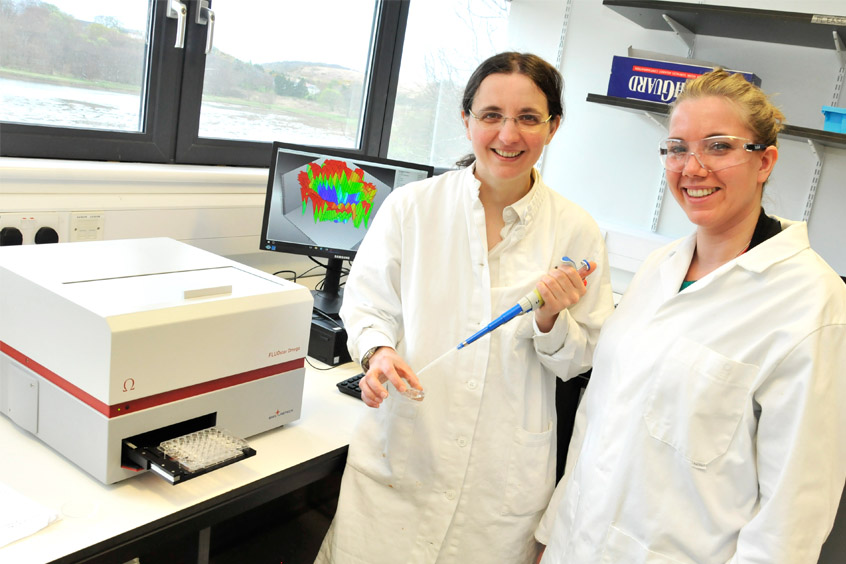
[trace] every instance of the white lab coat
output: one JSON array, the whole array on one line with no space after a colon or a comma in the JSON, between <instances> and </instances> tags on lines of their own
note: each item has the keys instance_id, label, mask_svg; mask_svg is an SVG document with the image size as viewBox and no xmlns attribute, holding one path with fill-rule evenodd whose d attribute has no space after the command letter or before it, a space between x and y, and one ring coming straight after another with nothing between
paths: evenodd
<instances>
[{"instance_id":1,"label":"white lab coat","mask_svg":"<svg viewBox=\"0 0 846 564\"><path fill-rule=\"evenodd\" d=\"M833 270L809 247L806 224L783 221L784 230L679 292L695 246L694 236L656 251L644 263L602 331L596 351L592 377L579 409L566 472L536 535L549 545L541 562L575 564L686 563L813 564L833 523L846 474L846 287Z\"/></svg>"},{"instance_id":2,"label":"white lab coat","mask_svg":"<svg viewBox=\"0 0 846 564\"><path fill-rule=\"evenodd\" d=\"M550 190L536 173L531 193L504 211L503 241L488 254L483 206L478 197L479 185L470 168L401 187L387 198L359 250L346 285L342 313L353 359L375 345L393 345L419 375L426 395L420 403L392 393L378 409L366 408L351 443L337 511L317 561L355 564L530 562L535 554L534 531L554 489L556 453L555 376L568 379L588 369L601 323L614 310L604 243L597 225L582 209ZM562 254L599 263L580 302L561 314L549 334L539 334L531 314L518 317L477 342L446 356L421 373L422 368L480 329L534 288L540 277L561 260Z\"/></svg>"}]
</instances>

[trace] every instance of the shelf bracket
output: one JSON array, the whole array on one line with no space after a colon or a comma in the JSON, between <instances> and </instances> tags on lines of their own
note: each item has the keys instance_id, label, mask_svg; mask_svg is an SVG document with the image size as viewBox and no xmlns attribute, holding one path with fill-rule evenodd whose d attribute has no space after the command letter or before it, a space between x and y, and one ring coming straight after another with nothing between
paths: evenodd
<instances>
[{"instance_id":1,"label":"shelf bracket","mask_svg":"<svg viewBox=\"0 0 846 564\"><path fill-rule=\"evenodd\" d=\"M805 139L808 143L811 150L818 161L822 161L824 157L824 146L820 143L811 139Z\"/></svg>"},{"instance_id":2,"label":"shelf bracket","mask_svg":"<svg viewBox=\"0 0 846 564\"><path fill-rule=\"evenodd\" d=\"M823 145L810 139L806 139L810 148L816 158L816 164L808 194L806 201L805 209L803 215L803 221L808 222L810 218L811 213L814 203L816 193L819 183L825 155Z\"/></svg>"},{"instance_id":3,"label":"shelf bracket","mask_svg":"<svg viewBox=\"0 0 846 564\"><path fill-rule=\"evenodd\" d=\"M832 33L836 52L839 57L841 62L841 66L846 66L846 46L844 46L844 43L838 32L835 29Z\"/></svg>"},{"instance_id":4,"label":"shelf bracket","mask_svg":"<svg viewBox=\"0 0 846 564\"><path fill-rule=\"evenodd\" d=\"M688 48L688 57L691 57L693 54L696 35L684 26L666 14L662 14L662 17L679 38L683 41Z\"/></svg>"},{"instance_id":5,"label":"shelf bracket","mask_svg":"<svg viewBox=\"0 0 846 564\"><path fill-rule=\"evenodd\" d=\"M659 224L663 202L663 201L667 186L666 177L662 171L662 177L657 191L652 220L650 228L652 232L657 232Z\"/></svg>"},{"instance_id":6,"label":"shelf bracket","mask_svg":"<svg viewBox=\"0 0 846 564\"><path fill-rule=\"evenodd\" d=\"M834 93L832 99L831 105L837 107L839 103L840 94L843 86L844 76L846 73L846 48L843 41L838 32L835 29L832 33L837 54L839 57L841 64L836 81Z\"/></svg>"},{"instance_id":7,"label":"shelf bracket","mask_svg":"<svg viewBox=\"0 0 846 564\"><path fill-rule=\"evenodd\" d=\"M564 10L561 26L561 30L559 39L559 43L556 61L556 69L562 69L563 57L564 57L565 43L570 17L572 0L567 0ZM539 171L544 172L544 158L546 154L545 148L536 164ZM438 91L440 96L441 89L440 86ZM431 150L434 151L434 143Z\"/></svg>"},{"instance_id":8,"label":"shelf bracket","mask_svg":"<svg viewBox=\"0 0 846 564\"><path fill-rule=\"evenodd\" d=\"M652 113L644 110L641 114L654 124L663 130L667 129L665 124L660 120Z\"/></svg>"}]
</instances>

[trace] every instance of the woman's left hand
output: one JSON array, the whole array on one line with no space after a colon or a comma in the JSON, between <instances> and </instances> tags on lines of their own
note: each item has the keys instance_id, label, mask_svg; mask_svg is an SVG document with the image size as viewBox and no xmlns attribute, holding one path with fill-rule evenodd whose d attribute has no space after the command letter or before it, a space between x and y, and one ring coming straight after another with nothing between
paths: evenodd
<instances>
[{"instance_id":1,"label":"woman's left hand","mask_svg":"<svg viewBox=\"0 0 846 564\"><path fill-rule=\"evenodd\" d=\"M586 292L587 276L594 272L597 266L595 262L590 262L590 270L584 273L585 279L583 279L578 271L570 266L557 267L551 270L541 278L536 287L544 302L543 306L535 311L535 320L539 329L545 333L551 330L560 312L565 309L577 303Z\"/></svg>"}]
</instances>

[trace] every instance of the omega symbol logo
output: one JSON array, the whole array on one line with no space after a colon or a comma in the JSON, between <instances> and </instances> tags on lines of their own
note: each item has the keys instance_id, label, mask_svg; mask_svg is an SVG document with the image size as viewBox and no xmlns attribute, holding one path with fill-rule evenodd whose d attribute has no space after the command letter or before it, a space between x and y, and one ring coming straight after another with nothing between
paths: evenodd
<instances>
[{"instance_id":1,"label":"omega symbol logo","mask_svg":"<svg viewBox=\"0 0 846 564\"><path fill-rule=\"evenodd\" d=\"M123 386L123 391L126 392L130 391L134 391L135 387L135 382L133 378L129 378L124 381Z\"/></svg>"}]
</instances>

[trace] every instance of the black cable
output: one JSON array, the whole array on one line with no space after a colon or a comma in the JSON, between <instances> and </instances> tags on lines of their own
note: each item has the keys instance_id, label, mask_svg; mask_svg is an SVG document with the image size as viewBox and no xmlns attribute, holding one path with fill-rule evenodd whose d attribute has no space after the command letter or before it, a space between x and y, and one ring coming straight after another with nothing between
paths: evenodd
<instances>
[{"instance_id":1,"label":"black cable","mask_svg":"<svg viewBox=\"0 0 846 564\"><path fill-rule=\"evenodd\" d=\"M320 262L315 258L312 256L308 256L309 259L317 265L324 268L324 269L327 268L328 265Z\"/></svg>"},{"instance_id":2,"label":"black cable","mask_svg":"<svg viewBox=\"0 0 846 564\"><path fill-rule=\"evenodd\" d=\"M307 257L318 266L311 268L308 272L318 267L321 267L328 270L328 263L326 264L320 262L312 256ZM340 271L341 272L341 276L345 276L349 274L349 268L344 268L342 267ZM342 259L345 260L347 259Z\"/></svg>"},{"instance_id":3,"label":"black cable","mask_svg":"<svg viewBox=\"0 0 846 564\"><path fill-rule=\"evenodd\" d=\"M297 272L293 270L282 270L272 273L272 275L277 276L284 273L289 273L293 275L293 279L282 277L285 279L293 282L297 282L297 280L310 277L318 276L321 274L309 274L319 268L324 268L325 270L325 265L320 264L317 266L315 266L308 269L301 274L297 274Z\"/></svg>"},{"instance_id":4,"label":"black cable","mask_svg":"<svg viewBox=\"0 0 846 564\"><path fill-rule=\"evenodd\" d=\"M317 265L306 272L310 272L316 268L322 268L328 270L328 263L326 264L322 263L312 256L308 256L309 259ZM324 288L326 278L325 274L323 279L315 285L314 289L317 291L322 291ZM349 275L350 269L341 267L339 279ZM343 288L345 285L345 281L342 282L339 280L339 288Z\"/></svg>"},{"instance_id":5,"label":"black cable","mask_svg":"<svg viewBox=\"0 0 846 564\"><path fill-rule=\"evenodd\" d=\"M328 366L327 368L321 368L316 366L310 362L307 356L303 358L305 358L306 363L308 363L310 367L316 370L322 371L326 371L331 370L336 367L332 366Z\"/></svg>"},{"instance_id":6,"label":"black cable","mask_svg":"<svg viewBox=\"0 0 846 564\"><path fill-rule=\"evenodd\" d=\"M313 309L313 313L318 315L322 317L330 322L340 329L344 329L343 325L338 322L338 321L331 316L320 310L315 308Z\"/></svg>"},{"instance_id":7,"label":"black cable","mask_svg":"<svg viewBox=\"0 0 846 564\"><path fill-rule=\"evenodd\" d=\"M289 281L296 282L298 278L296 271L290 270L281 270L276 272L275 273L274 271L273 276L277 276L283 273L289 273L293 275L293 279L283 277L284 279Z\"/></svg>"},{"instance_id":8,"label":"black cable","mask_svg":"<svg viewBox=\"0 0 846 564\"><path fill-rule=\"evenodd\" d=\"M312 276L318 276L316 275L310 275L311 272L319 268L323 268L326 269L324 265L320 264L319 266L315 266L310 268L300 275L301 278Z\"/></svg>"}]
</instances>

